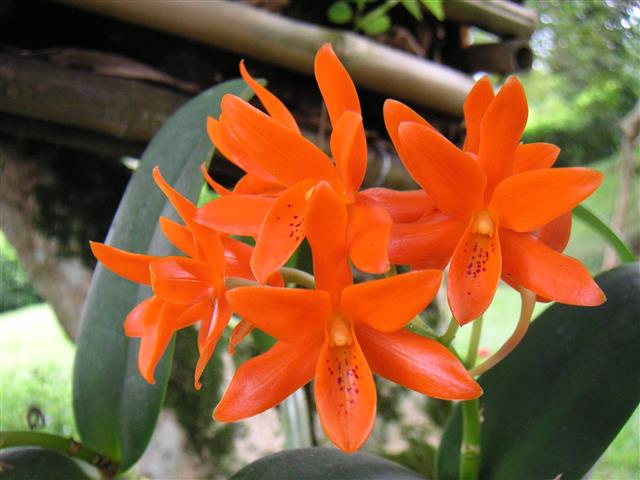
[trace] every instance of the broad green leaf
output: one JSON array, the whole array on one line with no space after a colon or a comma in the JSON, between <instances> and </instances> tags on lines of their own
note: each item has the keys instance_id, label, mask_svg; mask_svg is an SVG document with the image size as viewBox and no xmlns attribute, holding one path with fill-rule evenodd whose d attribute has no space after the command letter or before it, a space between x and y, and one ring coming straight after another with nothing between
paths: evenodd
<instances>
[{"instance_id":1,"label":"broad green leaf","mask_svg":"<svg viewBox=\"0 0 640 480\"><path fill-rule=\"evenodd\" d=\"M327 16L330 21L335 24L340 24L340 25L348 23L352 20L353 16L353 12L351 7L346 1L340 0L331 4L327 10Z\"/></svg>"},{"instance_id":2,"label":"broad green leaf","mask_svg":"<svg viewBox=\"0 0 640 480\"><path fill-rule=\"evenodd\" d=\"M635 262L604 273L596 278L609 300L597 308L577 307L556 304L550 307L534 321L524 339L509 357L482 376L479 381L484 390L480 403L483 419L480 479L577 479L582 478L600 457L632 414L639 402L638 373L640 369L640 266ZM438 479L458 479L458 460L460 449L461 416L459 405L445 428L438 459Z\"/></svg>"},{"instance_id":3,"label":"broad green leaf","mask_svg":"<svg viewBox=\"0 0 640 480\"><path fill-rule=\"evenodd\" d=\"M359 27L368 35L377 35L382 34L386 32L390 29L391 25L391 19L386 15L381 15L371 19L367 19L363 18L359 23Z\"/></svg>"},{"instance_id":4,"label":"broad green leaf","mask_svg":"<svg viewBox=\"0 0 640 480\"><path fill-rule=\"evenodd\" d=\"M625 240L623 235L619 232L617 232L603 219L595 212L584 205L578 205L573 211L573 215L583 221L599 234L614 248L622 263L634 262L636 259L634 252Z\"/></svg>"},{"instance_id":5,"label":"broad green leaf","mask_svg":"<svg viewBox=\"0 0 640 480\"><path fill-rule=\"evenodd\" d=\"M286 478L301 480L330 479L370 480L416 480L422 477L400 465L374 455L363 453L345 454L336 449L322 448L307 448L305 449L289 450L264 457L247 466L232 476L230 480L279 480Z\"/></svg>"},{"instance_id":6,"label":"broad green leaf","mask_svg":"<svg viewBox=\"0 0 640 480\"><path fill-rule=\"evenodd\" d=\"M171 362L173 343L156 369L156 385L149 385L140 376L137 366L139 340L127 338L123 331L123 321L129 311L139 302L151 294L147 288L124 280L99 265L94 274L82 318L77 344L73 385L73 401L76 424L83 443L121 464L120 471L124 471L134 464L144 451L152 433L164 398ZM116 214L106 243L128 251L161 255L168 255L173 251L158 227L158 217L162 215L176 218L176 214L152 180L152 168L158 164L165 179L185 196L195 202L202 183L199 165L210 160L213 150L205 129L207 115L218 116L221 97L227 93L248 96L248 89L240 79L223 83L200 94L175 112L154 137L142 156L139 168L133 175Z\"/></svg>"},{"instance_id":7,"label":"broad green leaf","mask_svg":"<svg viewBox=\"0 0 640 480\"><path fill-rule=\"evenodd\" d=\"M418 0L401 0L402 4L405 8L416 20L421 21L423 17Z\"/></svg>"},{"instance_id":8,"label":"broad green leaf","mask_svg":"<svg viewBox=\"0 0 640 480\"><path fill-rule=\"evenodd\" d=\"M74 460L67 456L55 451L37 447L15 447L0 450L0 473L3 480L61 479L70 480L89 480L97 478L90 475Z\"/></svg>"},{"instance_id":9,"label":"broad green leaf","mask_svg":"<svg viewBox=\"0 0 640 480\"><path fill-rule=\"evenodd\" d=\"M421 0L421 2L425 8L431 12L438 20L442 21L445 19L445 15L443 5L443 0Z\"/></svg>"}]
</instances>

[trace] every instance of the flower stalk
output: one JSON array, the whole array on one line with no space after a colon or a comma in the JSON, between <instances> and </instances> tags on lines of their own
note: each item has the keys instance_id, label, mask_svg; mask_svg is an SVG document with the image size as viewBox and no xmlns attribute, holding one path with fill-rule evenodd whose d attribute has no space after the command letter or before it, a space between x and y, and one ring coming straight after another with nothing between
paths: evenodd
<instances>
[{"instance_id":1,"label":"flower stalk","mask_svg":"<svg viewBox=\"0 0 640 480\"><path fill-rule=\"evenodd\" d=\"M481 421L478 398L462 402L463 426L463 436L460 454L460 480L475 480L478 478L480 466L481 443Z\"/></svg>"}]
</instances>

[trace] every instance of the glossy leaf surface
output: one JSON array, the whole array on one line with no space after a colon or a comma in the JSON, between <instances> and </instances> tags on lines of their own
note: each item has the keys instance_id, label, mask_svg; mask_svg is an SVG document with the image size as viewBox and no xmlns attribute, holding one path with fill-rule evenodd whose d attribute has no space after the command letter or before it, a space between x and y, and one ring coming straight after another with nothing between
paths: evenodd
<instances>
[{"instance_id":1,"label":"glossy leaf surface","mask_svg":"<svg viewBox=\"0 0 640 480\"><path fill-rule=\"evenodd\" d=\"M554 304L534 321L521 344L501 363L481 377L479 381L484 391L480 404L483 421L480 479L515 479L548 478L579 479L583 477L600 457L632 414L640 401L638 374L640 370L640 295L640 267L637 263L623 266L599 275L596 280L609 299L602 306L589 308ZM459 405L447 424L438 458L438 478L445 480L458 478L461 426Z\"/></svg>"},{"instance_id":2,"label":"glossy leaf surface","mask_svg":"<svg viewBox=\"0 0 640 480\"><path fill-rule=\"evenodd\" d=\"M83 314L77 345L73 384L73 401L76 424L83 442L100 453L120 463L120 471L124 471L134 464L144 451L152 434L162 403L167 384L173 347L169 347L157 369L155 386L147 384L138 372L137 363L139 340L125 337L122 325L127 314L135 305L150 294L148 289L118 277L99 265L95 271ZM207 115L218 117L221 98L225 93L248 96L248 90L243 81L237 80L223 83L200 94L175 112L153 138L143 155L139 167L132 177L114 219L106 243L131 252L167 255L174 252L159 230L158 219L161 215L177 219L175 212L153 181L152 168L157 165L168 182L190 200L195 201L202 183L199 165L212 159L213 149L205 130Z\"/></svg>"},{"instance_id":3,"label":"glossy leaf surface","mask_svg":"<svg viewBox=\"0 0 640 480\"><path fill-rule=\"evenodd\" d=\"M52 478L70 480L90 480L98 477L92 477L74 460L67 456L55 451L36 447L13 447L0 451L1 476L3 480L26 480Z\"/></svg>"},{"instance_id":4,"label":"glossy leaf surface","mask_svg":"<svg viewBox=\"0 0 640 480\"><path fill-rule=\"evenodd\" d=\"M280 480L286 478L301 480L324 479L377 480L415 480L424 478L398 464L374 455L363 453L345 454L336 449L324 448L307 448L305 449L289 450L264 457L247 466L232 476L230 480Z\"/></svg>"}]
</instances>

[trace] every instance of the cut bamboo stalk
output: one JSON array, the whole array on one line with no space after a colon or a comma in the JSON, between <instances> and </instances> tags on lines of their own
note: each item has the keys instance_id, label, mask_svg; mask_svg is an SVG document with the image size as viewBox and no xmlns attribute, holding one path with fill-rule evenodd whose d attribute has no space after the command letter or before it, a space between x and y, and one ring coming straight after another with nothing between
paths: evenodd
<instances>
[{"instance_id":1,"label":"cut bamboo stalk","mask_svg":"<svg viewBox=\"0 0 640 480\"><path fill-rule=\"evenodd\" d=\"M228 1L202 1L180 2L165 0L146 2L111 0L88 2L84 0L56 0L62 3L177 35L301 72L312 74L314 54L322 44L330 41L357 85L451 114L461 115L464 98L474 83L470 77L453 69L380 44L372 40L350 32L333 30L287 18L248 6Z\"/></svg>"},{"instance_id":2,"label":"cut bamboo stalk","mask_svg":"<svg viewBox=\"0 0 640 480\"><path fill-rule=\"evenodd\" d=\"M464 71L471 73L481 71L491 73L497 73L506 74L514 72L529 70L531 68L533 60L533 54L527 40L518 39L494 43L480 44L472 45L460 51L460 63Z\"/></svg>"},{"instance_id":3,"label":"cut bamboo stalk","mask_svg":"<svg viewBox=\"0 0 640 480\"><path fill-rule=\"evenodd\" d=\"M529 39L536 27L537 19L537 14L532 10L509 1L503 0L444 0L443 5L446 19L461 24L473 25L506 38L516 37Z\"/></svg>"}]
</instances>

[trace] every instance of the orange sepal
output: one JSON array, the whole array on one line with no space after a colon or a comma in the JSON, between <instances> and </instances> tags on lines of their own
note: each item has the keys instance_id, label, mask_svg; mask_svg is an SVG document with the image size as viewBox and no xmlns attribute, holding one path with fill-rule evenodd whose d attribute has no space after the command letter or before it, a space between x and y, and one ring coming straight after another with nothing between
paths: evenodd
<instances>
[{"instance_id":1,"label":"orange sepal","mask_svg":"<svg viewBox=\"0 0 640 480\"><path fill-rule=\"evenodd\" d=\"M299 182L281 194L272 205L267 214L260 230L250 263L256 279L261 283L266 283L269 277L277 270L283 266L306 236L306 216L308 204L309 191L313 188L314 182L308 180Z\"/></svg>"},{"instance_id":2,"label":"orange sepal","mask_svg":"<svg viewBox=\"0 0 640 480\"><path fill-rule=\"evenodd\" d=\"M539 240L558 252L563 252L567 245L570 239L572 222L572 212L567 212L542 227L538 235Z\"/></svg>"},{"instance_id":3,"label":"orange sepal","mask_svg":"<svg viewBox=\"0 0 640 480\"><path fill-rule=\"evenodd\" d=\"M205 263L183 257L166 257L155 261L150 265L152 287L155 294L164 300L173 303L184 305L196 303L213 294L210 271Z\"/></svg>"},{"instance_id":4,"label":"orange sepal","mask_svg":"<svg viewBox=\"0 0 640 480\"><path fill-rule=\"evenodd\" d=\"M193 258L197 255L197 249L193 235L189 228L165 217L160 217L159 222L161 230L167 239L177 248L187 255Z\"/></svg>"},{"instance_id":5,"label":"orange sepal","mask_svg":"<svg viewBox=\"0 0 640 480\"><path fill-rule=\"evenodd\" d=\"M402 224L398 222L392 226L389 244L389 258L393 264L421 264L437 259L439 265L444 258L444 265L446 265L465 229L465 224L457 219L441 213L435 213L415 222Z\"/></svg>"},{"instance_id":6,"label":"orange sepal","mask_svg":"<svg viewBox=\"0 0 640 480\"><path fill-rule=\"evenodd\" d=\"M327 43L322 46L318 51L315 58L314 66L315 76L330 118L331 124L335 128L338 121L344 112L349 111L361 113L359 100L355 86L349 74L340 61L333 50L331 45Z\"/></svg>"},{"instance_id":7,"label":"orange sepal","mask_svg":"<svg viewBox=\"0 0 640 480\"><path fill-rule=\"evenodd\" d=\"M187 199L176 190L170 186L162 176L159 167L153 167L153 177L157 185L167 198L176 210L184 222L188 225L190 225L196 212L196 206Z\"/></svg>"},{"instance_id":8,"label":"orange sepal","mask_svg":"<svg viewBox=\"0 0 640 480\"><path fill-rule=\"evenodd\" d=\"M279 183L274 180L272 181L265 180L252 174L246 174L237 182L233 190L234 194L252 194L254 195L259 194L272 195L277 194L284 190L284 187Z\"/></svg>"},{"instance_id":9,"label":"orange sepal","mask_svg":"<svg viewBox=\"0 0 640 480\"><path fill-rule=\"evenodd\" d=\"M466 127L466 137L463 150L467 152L478 154L480 139L480 127L482 119L488 107L494 98L494 94L489 77L484 75L480 80L477 81L467 96L465 100L463 109Z\"/></svg>"},{"instance_id":10,"label":"orange sepal","mask_svg":"<svg viewBox=\"0 0 640 480\"><path fill-rule=\"evenodd\" d=\"M241 75L243 79L249 86L257 96L264 107L271 117L275 119L283 125L297 133L300 133L299 129L295 120L291 113L283 103L273 94L267 89L254 80L252 76L247 71L244 64L244 60L242 60L239 66Z\"/></svg>"},{"instance_id":11,"label":"orange sepal","mask_svg":"<svg viewBox=\"0 0 640 480\"><path fill-rule=\"evenodd\" d=\"M505 229L501 231L501 236L503 255L503 268L505 277L545 298L567 304L586 306L593 306L602 304L606 299L603 292L592 278L588 271L578 260L557 252L539 240L526 233L516 233Z\"/></svg>"},{"instance_id":12,"label":"orange sepal","mask_svg":"<svg viewBox=\"0 0 640 480\"><path fill-rule=\"evenodd\" d=\"M384 103L383 110L385 126L395 148L401 158L414 178L415 178L410 168L412 162L405 162L403 155L401 142L398 132L400 124L404 122L411 122L416 123L428 128L433 129L430 123L423 118L416 112L406 105L398 101L391 99L387 99Z\"/></svg>"},{"instance_id":13,"label":"orange sepal","mask_svg":"<svg viewBox=\"0 0 640 480\"><path fill-rule=\"evenodd\" d=\"M202 321L198 335L198 340L199 356L194 373L194 386L198 391L201 387L200 379L212 355L223 332L229 322L233 312L224 297L224 294L220 294L213 305L213 313L211 318L207 321Z\"/></svg>"},{"instance_id":14,"label":"orange sepal","mask_svg":"<svg viewBox=\"0 0 640 480\"><path fill-rule=\"evenodd\" d=\"M489 198L494 188L502 179L511 174L515 157L515 152L526 124L528 115L528 108L525 93L517 77L511 76L507 80L486 110L482 118L480 126L480 141L478 151L478 162L484 169L487 175L487 188L486 197Z\"/></svg>"},{"instance_id":15,"label":"orange sepal","mask_svg":"<svg viewBox=\"0 0 640 480\"><path fill-rule=\"evenodd\" d=\"M363 202L357 202L348 206L347 243L350 258L357 268L368 273L384 273L389 267L387 250L392 220L386 209Z\"/></svg>"},{"instance_id":16,"label":"orange sepal","mask_svg":"<svg viewBox=\"0 0 640 480\"><path fill-rule=\"evenodd\" d=\"M365 324L382 332L393 332L402 328L426 307L436 295L442 279L442 272L435 270L423 270L410 272L388 278L365 282L349 286L343 291L340 309L355 324Z\"/></svg>"},{"instance_id":17,"label":"orange sepal","mask_svg":"<svg viewBox=\"0 0 640 480\"><path fill-rule=\"evenodd\" d=\"M266 352L243 363L236 372L213 414L214 419L221 422L231 422L247 418L262 412L276 405L307 383L313 378L322 342L321 334L315 333L296 343L278 342Z\"/></svg>"},{"instance_id":18,"label":"orange sepal","mask_svg":"<svg viewBox=\"0 0 640 480\"><path fill-rule=\"evenodd\" d=\"M476 161L460 150L442 135L432 129L413 123L405 122L400 125L399 134L404 154L403 161L416 180L427 192L441 211L466 221L473 211L481 205L486 183L485 175Z\"/></svg>"},{"instance_id":19,"label":"orange sepal","mask_svg":"<svg viewBox=\"0 0 640 480\"><path fill-rule=\"evenodd\" d=\"M544 143L531 143L527 144L521 144L516 147L515 156L513 167L513 174L525 171L538 169L549 168L554 164L560 152L560 148L552 144Z\"/></svg>"},{"instance_id":20,"label":"orange sepal","mask_svg":"<svg viewBox=\"0 0 640 480\"><path fill-rule=\"evenodd\" d=\"M252 323L246 320L241 320L232 331L229 341L228 350L228 354L234 354L236 346L249 334L255 329Z\"/></svg>"},{"instance_id":21,"label":"orange sepal","mask_svg":"<svg viewBox=\"0 0 640 480\"><path fill-rule=\"evenodd\" d=\"M201 172L205 180L210 187L220 196L230 195L228 194L232 193L226 188L222 185L217 182L210 176L206 163L201 163Z\"/></svg>"},{"instance_id":22,"label":"orange sepal","mask_svg":"<svg viewBox=\"0 0 640 480\"><path fill-rule=\"evenodd\" d=\"M358 196L362 201L369 200L373 203L385 209L390 215L394 223L403 223L416 221L426 214L433 212L435 205L434 203L424 190L397 191L385 188L371 188L359 192Z\"/></svg>"},{"instance_id":23,"label":"orange sepal","mask_svg":"<svg viewBox=\"0 0 640 480\"><path fill-rule=\"evenodd\" d=\"M274 202L273 198L263 196L234 193L211 201L199 208L195 216L195 221L199 224L230 234L256 237L268 212Z\"/></svg>"},{"instance_id":24,"label":"orange sepal","mask_svg":"<svg viewBox=\"0 0 640 480\"><path fill-rule=\"evenodd\" d=\"M303 136L291 130L238 97L228 94L222 98L222 106L225 121L249 155L274 177L284 185L289 186L306 179L327 180L335 185L339 183L336 169L330 159L318 148Z\"/></svg>"},{"instance_id":25,"label":"orange sepal","mask_svg":"<svg viewBox=\"0 0 640 480\"><path fill-rule=\"evenodd\" d=\"M175 329L171 321L174 318L182 311L184 307L167 303L154 296L146 309L144 321L145 325L140 345L138 356L138 367L142 376L149 384L155 384L154 372L157 365L164 353L171 339Z\"/></svg>"},{"instance_id":26,"label":"orange sepal","mask_svg":"<svg viewBox=\"0 0 640 480\"><path fill-rule=\"evenodd\" d=\"M298 341L305 337L311 332L321 330L325 325L331 311L331 305L328 293L323 291L285 288L261 287L240 287L226 292L226 298L234 312L250 322L258 328L276 339L290 343Z\"/></svg>"},{"instance_id":27,"label":"orange sepal","mask_svg":"<svg viewBox=\"0 0 640 480\"><path fill-rule=\"evenodd\" d=\"M603 176L600 172L590 169L577 167L573 168L541 169L523 172L509 177L498 185L491 200L490 208L498 214L500 226L509 229L519 232L527 232L532 231L548 223L552 220L569 211L594 192L602 182Z\"/></svg>"},{"instance_id":28,"label":"orange sepal","mask_svg":"<svg viewBox=\"0 0 640 480\"><path fill-rule=\"evenodd\" d=\"M352 452L358 450L370 435L375 420L376 406L376 390L371 371L363 354L352 327L352 344L339 347L333 346L326 339L317 364L314 387L315 400L320 422L327 436L337 447L346 452Z\"/></svg>"},{"instance_id":29,"label":"orange sepal","mask_svg":"<svg viewBox=\"0 0 640 480\"><path fill-rule=\"evenodd\" d=\"M361 117L358 113L351 111L346 111L339 119L333 130L330 141L330 147L344 186L346 194L351 198L358 191L364 178L367 165L367 150L366 139Z\"/></svg>"},{"instance_id":30,"label":"orange sepal","mask_svg":"<svg viewBox=\"0 0 640 480\"><path fill-rule=\"evenodd\" d=\"M448 301L453 315L459 324L463 325L475 319L484 313L493 299L501 275L502 263L499 234L496 230L493 237L473 232L469 226L458 243L453 255L449 271L449 275L447 283Z\"/></svg>"},{"instance_id":31,"label":"orange sepal","mask_svg":"<svg viewBox=\"0 0 640 480\"><path fill-rule=\"evenodd\" d=\"M469 374L459 360L441 344L433 340L415 334L403 329L393 333L382 333L364 325L357 325L356 330L363 351L372 370L377 374L393 382L428 396L435 398L450 400L466 400L476 398L482 394L482 390Z\"/></svg>"},{"instance_id":32,"label":"orange sepal","mask_svg":"<svg viewBox=\"0 0 640 480\"><path fill-rule=\"evenodd\" d=\"M132 337L142 337L144 330L144 323L145 313L147 308L153 299L155 297L151 297L141 302L135 307L130 312L125 319L124 326L125 335Z\"/></svg>"},{"instance_id":33,"label":"orange sepal","mask_svg":"<svg viewBox=\"0 0 640 480\"><path fill-rule=\"evenodd\" d=\"M149 270L150 263L161 257L140 254L136 254L128 252L97 242L90 241L90 247L97 260L114 273L124 278L133 282L149 285L151 282Z\"/></svg>"}]
</instances>

